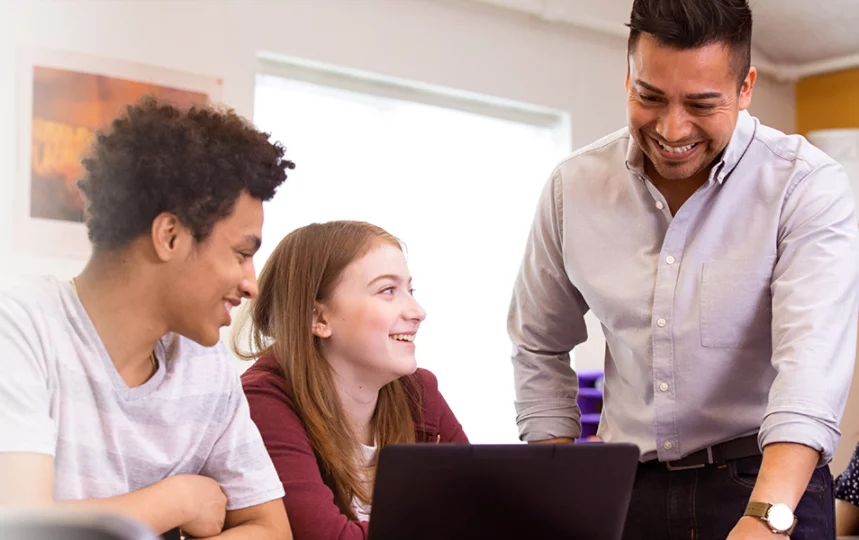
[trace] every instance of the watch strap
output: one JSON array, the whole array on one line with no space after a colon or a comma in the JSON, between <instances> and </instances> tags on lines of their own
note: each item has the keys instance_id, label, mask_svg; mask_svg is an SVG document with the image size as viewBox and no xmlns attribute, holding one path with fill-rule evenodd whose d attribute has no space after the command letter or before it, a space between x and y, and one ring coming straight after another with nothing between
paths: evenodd
<instances>
[{"instance_id":1,"label":"watch strap","mask_svg":"<svg viewBox=\"0 0 859 540\"><path fill-rule=\"evenodd\" d=\"M769 509L773 506L771 503L759 502L750 502L747 505L744 516L756 517L766 522L769 527L767 516ZM798 522L798 518L794 515L793 524L785 531L779 531L773 530L773 532L788 535L788 536L792 534Z\"/></svg>"}]
</instances>

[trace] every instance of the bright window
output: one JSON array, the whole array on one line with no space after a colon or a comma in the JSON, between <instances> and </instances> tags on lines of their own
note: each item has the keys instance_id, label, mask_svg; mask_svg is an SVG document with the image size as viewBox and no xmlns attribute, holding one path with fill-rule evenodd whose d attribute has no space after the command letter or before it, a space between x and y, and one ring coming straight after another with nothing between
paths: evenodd
<instances>
[{"instance_id":1,"label":"bright window","mask_svg":"<svg viewBox=\"0 0 859 540\"><path fill-rule=\"evenodd\" d=\"M428 314L416 339L418 364L436 373L441 390L473 443L517 442L510 344L506 331L508 304L539 194L555 163L570 150L569 128L562 115L475 98L355 79L335 76L333 85L271 74L271 70L257 76L254 121L288 148L288 155L298 166L265 210L264 245L256 260L259 269L282 236L307 223L341 219L363 220L381 226L405 242L417 297Z\"/></svg>"}]
</instances>

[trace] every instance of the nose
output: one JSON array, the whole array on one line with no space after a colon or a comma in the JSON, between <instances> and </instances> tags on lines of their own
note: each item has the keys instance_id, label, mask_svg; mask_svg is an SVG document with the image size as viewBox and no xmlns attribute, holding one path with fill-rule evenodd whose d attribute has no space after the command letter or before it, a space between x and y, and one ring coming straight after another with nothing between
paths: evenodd
<instances>
[{"instance_id":1,"label":"nose","mask_svg":"<svg viewBox=\"0 0 859 540\"><path fill-rule=\"evenodd\" d=\"M239 288L240 293L244 298L253 299L258 296L258 283L255 274L251 273L250 275L245 277L240 283Z\"/></svg>"},{"instance_id":2,"label":"nose","mask_svg":"<svg viewBox=\"0 0 859 540\"><path fill-rule=\"evenodd\" d=\"M663 115L661 115L657 122L656 131L661 138L667 143L675 143L684 142L692 137L693 133L693 127L683 106L672 106L667 109Z\"/></svg>"},{"instance_id":3,"label":"nose","mask_svg":"<svg viewBox=\"0 0 859 540\"><path fill-rule=\"evenodd\" d=\"M426 317L426 313L420 304L414 297L410 298L410 303L405 312L404 317L409 320L418 323L422 322Z\"/></svg>"}]
</instances>

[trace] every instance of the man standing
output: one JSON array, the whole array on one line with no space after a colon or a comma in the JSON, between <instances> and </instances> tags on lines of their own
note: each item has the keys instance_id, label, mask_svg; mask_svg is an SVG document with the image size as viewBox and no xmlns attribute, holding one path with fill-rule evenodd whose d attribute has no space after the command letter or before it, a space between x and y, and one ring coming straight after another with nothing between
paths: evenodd
<instances>
[{"instance_id":1,"label":"man standing","mask_svg":"<svg viewBox=\"0 0 859 540\"><path fill-rule=\"evenodd\" d=\"M159 534L178 527L195 537L253 538L291 538L279 479L250 415L233 359L219 339L219 328L230 323L230 309L258 291L252 256L260 245L264 201L271 198L293 164L284 158L284 149L233 112L204 107L185 110L148 98L128 110L96 138L80 187L85 200L86 224L94 252L82 273L69 282L50 278L26 278L0 291L0 505L49 506L120 513L142 521Z\"/></svg>"},{"instance_id":2,"label":"man standing","mask_svg":"<svg viewBox=\"0 0 859 540\"><path fill-rule=\"evenodd\" d=\"M859 235L846 173L832 160L799 136L789 136L762 125L747 113L757 72L750 64L752 16L747 0L634 0L629 26L627 89L628 126L576 152L555 169L541 197L509 311L520 435L527 442L570 442L581 434L576 375L570 366L569 351L587 339L584 314L593 310L606 336L604 408L599 433L604 442L635 442L642 452L624 538L629 539L813 539L834 538L832 480L827 467L840 436L838 428L853 370L859 297Z\"/></svg>"}]
</instances>

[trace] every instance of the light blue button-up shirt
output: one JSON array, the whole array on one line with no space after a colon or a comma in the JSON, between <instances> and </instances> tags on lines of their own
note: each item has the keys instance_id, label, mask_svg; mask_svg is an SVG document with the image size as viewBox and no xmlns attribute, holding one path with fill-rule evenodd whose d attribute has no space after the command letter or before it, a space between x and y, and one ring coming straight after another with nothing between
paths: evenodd
<instances>
[{"instance_id":1,"label":"light blue button-up shirt","mask_svg":"<svg viewBox=\"0 0 859 540\"><path fill-rule=\"evenodd\" d=\"M859 304L859 236L851 191L843 168L800 136L783 135L742 111L730 142L705 183L672 216L666 201L645 175L642 152L625 128L576 152L558 166L543 190L510 307L508 328L514 347L517 421L523 441L581 435L576 376L570 365L569 352L588 337L583 316L591 309L601 323L606 338L604 407L598 434L606 442L634 442L642 450L642 460L674 461L707 446L759 431L759 444L794 441L821 451L821 464L830 460L840 437L838 424L845 405L854 365Z\"/></svg>"}]
</instances>

